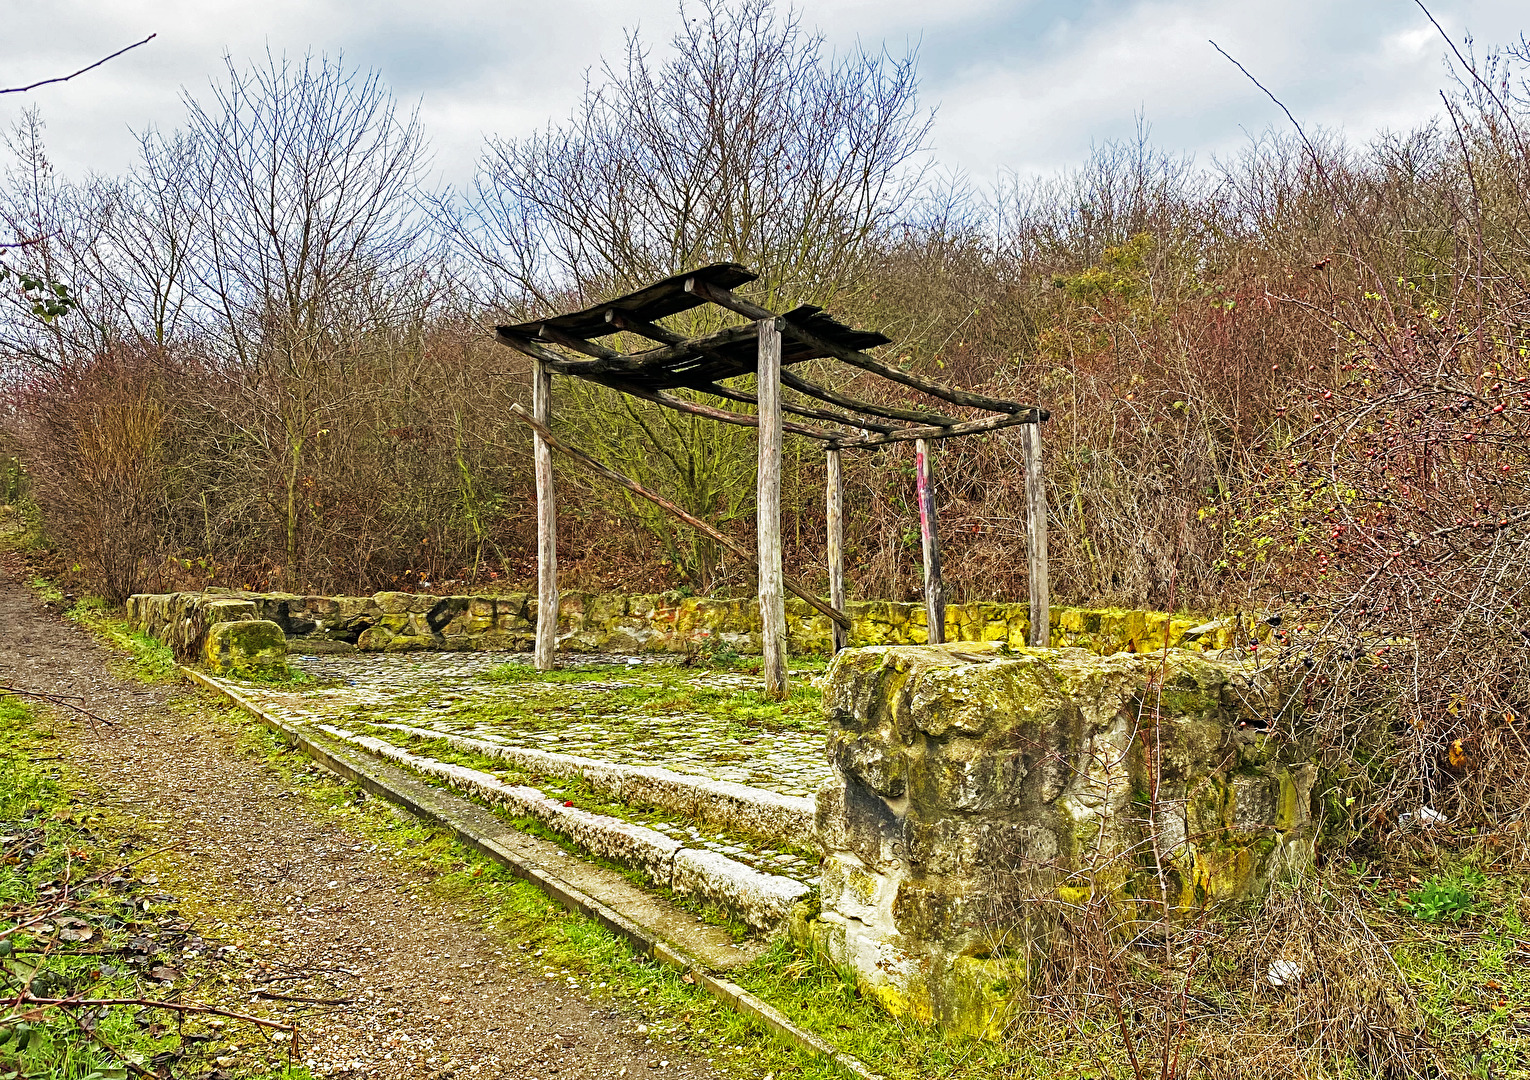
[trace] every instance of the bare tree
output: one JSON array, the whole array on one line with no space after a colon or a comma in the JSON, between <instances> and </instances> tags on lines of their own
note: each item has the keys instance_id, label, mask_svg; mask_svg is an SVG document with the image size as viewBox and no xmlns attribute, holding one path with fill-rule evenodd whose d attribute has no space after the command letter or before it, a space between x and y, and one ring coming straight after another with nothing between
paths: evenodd
<instances>
[{"instance_id":1,"label":"bare tree","mask_svg":"<svg viewBox=\"0 0 1530 1080\"><path fill-rule=\"evenodd\" d=\"M457 236L480 269L480 296L503 310L540 313L609 294L706 262L737 260L761 272L762 303L790 299L825 304L851 283L880 238L910 210L923 180L922 158L931 117L916 104L916 54L897 57L860 51L829 56L822 36L804 31L796 10L779 11L771 0L704 0L699 7L681 5L683 26L660 61L634 32L620 61L604 65L567 122L523 139L491 138L458 221ZM749 438L737 432L718 433L595 390L584 392L576 411L590 420L586 436L613 460L673 492L687 511L722 522L747 510ZM664 524L634 507L696 584L709 585L714 552L705 549L682 558ZM634 450L652 438L655 456Z\"/></svg>"},{"instance_id":2,"label":"bare tree","mask_svg":"<svg viewBox=\"0 0 1530 1080\"><path fill-rule=\"evenodd\" d=\"M424 253L425 221L415 202L422 180L426 146L416 113L402 114L377 75L346 70L341 59L306 57L297 62L271 57L243 72L229 62L227 83L215 85L206 104L186 94L188 121L183 141L145 140L144 187L163 206L164 197L188 187L195 193L199 226L189 259L215 352L240 375L239 426L253 443L263 466L279 476L279 514L288 572L300 563L301 482L311 443L325 430L325 418L354 396L367 394L370 382L351 371L357 338L376 327L407 320L419 291L408 286Z\"/></svg>"}]
</instances>

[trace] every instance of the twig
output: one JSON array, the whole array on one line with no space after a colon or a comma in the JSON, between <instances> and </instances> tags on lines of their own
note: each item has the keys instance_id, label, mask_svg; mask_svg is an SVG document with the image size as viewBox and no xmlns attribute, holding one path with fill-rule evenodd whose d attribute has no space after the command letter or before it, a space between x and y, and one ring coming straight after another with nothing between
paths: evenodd
<instances>
[{"instance_id":1,"label":"twig","mask_svg":"<svg viewBox=\"0 0 1530 1080\"><path fill-rule=\"evenodd\" d=\"M237 1012L212 1005L178 1003L146 998L39 998L24 990L16 1003L42 1008L72 1009L117 1006L132 1006L144 1008L159 1008L182 1013L216 1015L249 1022L261 1027L285 1031L297 1038L297 1026ZM13 1016L0 1017L0 1026L15 1022L21 1018Z\"/></svg>"},{"instance_id":2,"label":"twig","mask_svg":"<svg viewBox=\"0 0 1530 1080\"><path fill-rule=\"evenodd\" d=\"M265 999L326 1005L337 1005L354 1004L358 999L351 998L343 999L333 999L286 995L267 991L257 990L253 992L253 996Z\"/></svg>"},{"instance_id":3,"label":"twig","mask_svg":"<svg viewBox=\"0 0 1530 1080\"><path fill-rule=\"evenodd\" d=\"M119 50L69 75L42 80L26 86L0 89L0 94L5 94L26 92L50 84L66 82L150 41L157 37L157 33L150 35L144 39Z\"/></svg>"},{"instance_id":4,"label":"twig","mask_svg":"<svg viewBox=\"0 0 1530 1080\"><path fill-rule=\"evenodd\" d=\"M116 864L111 868L81 882L81 886L98 883L109 875L137 864L145 860L186 843L188 839L182 838L138 857L127 862ZM74 902L67 896L62 899L60 905L23 923L0 930L0 940L54 916L66 913L75 906Z\"/></svg>"},{"instance_id":5,"label":"twig","mask_svg":"<svg viewBox=\"0 0 1530 1080\"><path fill-rule=\"evenodd\" d=\"M82 714L94 722L98 722L109 727L118 726L114 723L80 706L74 705L62 696L35 691L31 691L8 685L0 685L0 692L21 696L36 698L52 704L61 706Z\"/></svg>"},{"instance_id":6,"label":"twig","mask_svg":"<svg viewBox=\"0 0 1530 1080\"><path fill-rule=\"evenodd\" d=\"M19 241L0 243L0 249L14 249L32 246L59 234L54 232Z\"/></svg>"}]
</instances>

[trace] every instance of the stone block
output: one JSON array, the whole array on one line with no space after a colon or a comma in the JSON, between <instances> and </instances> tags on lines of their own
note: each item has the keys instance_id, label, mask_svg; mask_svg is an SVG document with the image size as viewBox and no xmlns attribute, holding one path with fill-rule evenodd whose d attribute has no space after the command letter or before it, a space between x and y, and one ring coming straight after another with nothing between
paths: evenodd
<instances>
[{"instance_id":1,"label":"stone block","mask_svg":"<svg viewBox=\"0 0 1530 1080\"><path fill-rule=\"evenodd\" d=\"M359 651L372 652L385 651L388 644L395 636L395 631L389 627L380 625L368 628L360 633L356 642L356 647Z\"/></svg>"},{"instance_id":2,"label":"stone block","mask_svg":"<svg viewBox=\"0 0 1530 1080\"><path fill-rule=\"evenodd\" d=\"M986 956L1001 915L1051 901L1061 875L1070 890L1109 895L1127 918L1156 916L1152 903L1138 911L1136 898L1168 895L1187 918L1206 904L1254 895L1276 877L1310 861L1314 828L1310 807L1313 771L1307 763L1280 761L1282 746L1253 732L1283 701L1257 664L1182 651L1101 656L1077 647L1006 651L962 642L938 647L879 646L841 652L825 677L824 702L829 721L828 754L836 775L818 794L815 823L824 858L821 925L808 935L830 943L872 996L892 1007L970 1031L983 1026L969 1011L985 1000ZM1133 647L1168 633L1169 621L1134 612L1076 611L1059 621L1065 635L1119 639ZM963 625L987 625L997 611L974 610ZM1163 856L1156 864L1139 853L1156 848ZM1157 791L1157 806L1144 807L1149 789Z\"/></svg>"},{"instance_id":3,"label":"stone block","mask_svg":"<svg viewBox=\"0 0 1530 1080\"><path fill-rule=\"evenodd\" d=\"M379 592L372 597L373 602L380 613L386 615L404 614L410 611L414 598L413 594L398 592Z\"/></svg>"},{"instance_id":4,"label":"stone block","mask_svg":"<svg viewBox=\"0 0 1530 1080\"><path fill-rule=\"evenodd\" d=\"M244 619L216 623L207 630L203 650L203 662L210 671L220 674L284 674L287 670L287 640L280 626L267 620Z\"/></svg>"}]
</instances>

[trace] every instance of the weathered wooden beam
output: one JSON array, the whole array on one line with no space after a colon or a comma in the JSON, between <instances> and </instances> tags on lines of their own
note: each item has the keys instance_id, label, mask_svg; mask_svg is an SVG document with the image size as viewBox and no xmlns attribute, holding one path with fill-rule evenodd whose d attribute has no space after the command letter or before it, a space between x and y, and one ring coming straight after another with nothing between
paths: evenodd
<instances>
[{"instance_id":1,"label":"weathered wooden beam","mask_svg":"<svg viewBox=\"0 0 1530 1080\"><path fill-rule=\"evenodd\" d=\"M1047 536L1047 506L1042 461L1041 429L1038 423L1026 425L1023 431L1023 442L1027 515L1027 546L1029 577L1030 630L1029 643L1032 647L1047 647L1050 641Z\"/></svg>"},{"instance_id":2,"label":"weathered wooden beam","mask_svg":"<svg viewBox=\"0 0 1530 1080\"><path fill-rule=\"evenodd\" d=\"M1034 426L1033 414L1021 414L991 417L978 420L961 422L948 426L914 428L902 429L891 433L857 438L853 437L841 438L836 444L842 448L862 448L887 444L900 441L937 440L993 431L1012 426L1030 424Z\"/></svg>"},{"instance_id":3,"label":"weathered wooden beam","mask_svg":"<svg viewBox=\"0 0 1530 1080\"><path fill-rule=\"evenodd\" d=\"M535 362L533 373L533 412L539 428L534 438L534 468L537 510L538 584L538 610L533 661L538 670L551 670L555 663L556 639L560 603L557 579L556 514L551 456L545 433L550 432L551 402L551 373L543 363Z\"/></svg>"},{"instance_id":4,"label":"weathered wooden beam","mask_svg":"<svg viewBox=\"0 0 1530 1080\"><path fill-rule=\"evenodd\" d=\"M844 517L843 513L844 485L840 450L831 447L826 453L827 474L826 495L826 512L827 556L830 606L842 613L846 608L843 550ZM832 629L834 653L844 649L849 643L849 626L835 622Z\"/></svg>"},{"instance_id":5,"label":"weathered wooden beam","mask_svg":"<svg viewBox=\"0 0 1530 1080\"><path fill-rule=\"evenodd\" d=\"M556 371L581 377L638 372L675 361L689 359L712 350L754 339L757 333L754 323L729 328L660 348L632 354L622 354L603 346L563 334L550 327L542 328L548 339L597 358L580 361L561 356L534 339L513 333L506 327L496 328L496 337L501 343L548 363Z\"/></svg>"},{"instance_id":6,"label":"weathered wooden beam","mask_svg":"<svg viewBox=\"0 0 1530 1080\"><path fill-rule=\"evenodd\" d=\"M758 593L762 624L762 669L767 697L781 699L787 695L787 661L781 535L782 416L781 411L781 327L775 318L758 323L757 390L758 394L759 438L757 489L757 511Z\"/></svg>"},{"instance_id":7,"label":"weathered wooden beam","mask_svg":"<svg viewBox=\"0 0 1530 1080\"><path fill-rule=\"evenodd\" d=\"M618 363L624 369L629 356L597 342L568 335L549 325L545 325L540 329L540 339L557 344L574 351L605 361Z\"/></svg>"},{"instance_id":8,"label":"weathered wooden beam","mask_svg":"<svg viewBox=\"0 0 1530 1080\"><path fill-rule=\"evenodd\" d=\"M925 439L916 440L916 489L921 532L928 644L940 644L944 642L945 603L942 577L937 514L934 486L934 470L930 443Z\"/></svg>"},{"instance_id":9,"label":"weathered wooden beam","mask_svg":"<svg viewBox=\"0 0 1530 1080\"><path fill-rule=\"evenodd\" d=\"M819 352L953 404L995 412L1012 413L1037 408L950 387L891 367L861 351L847 348L826 340L788 319L782 322L782 330ZM775 314L735 295L731 291L710 285L699 279L687 279L685 290L754 320L778 318Z\"/></svg>"},{"instance_id":10,"label":"weathered wooden beam","mask_svg":"<svg viewBox=\"0 0 1530 1080\"><path fill-rule=\"evenodd\" d=\"M548 447L561 453L608 480L654 504L705 535L750 564L758 566L757 556L706 522L690 514L672 502L582 452L556 439L518 404L513 404L509 410L517 419L531 427ZM830 619L835 626L849 627L850 620L843 610L825 603L793 576L783 574L784 587Z\"/></svg>"},{"instance_id":11,"label":"weathered wooden beam","mask_svg":"<svg viewBox=\"0 0 1530 1080\"><path fill-rule=\"evenodd\" d=\"M946 426L961 422L959 418L949 416L932 410L903 408L875 403L810 383L791 372L784 370L782 380L785 385L807 396L869 415L933 426ZM871 430L892 430L863 425Z\"/></svg>"},{"instance_id":12,"label":"weathered wooden beam","mask_svg":"<svg viewBox=\"0 0 1530 1080\"><path fill-rule=\"evenodd\" d=\"M800 405L782 398L782 411L802 416L819 419L853 428L883 432L900 430L892 426L843 413ZM700 392L746 403L757 405L757 395L715 383L690 387Z\"/></svg>"},{"instance_id":13,"label":"weathered wooden beam","mask_svg":"<svg viewBox=\"0 0 1530 1080\"><path fill-rule=\"evenodd\" d=\"M734 412L690 401L623 381L613 377L603 377L595 381L627 394L678 411L740 426L759 427L759 416ZM782 426L785 431L823 442L837 442L841 437L838 433L785 421Z\"/></svg>"},{"instance_id":14,"label":"weathered wooden beam","mask_svg":"<svg viewBox=\"0 0 1530 1080\"><path fill-rule=\"evenodd\" d=\"M856 428L881 432L889 432L899 430L892 426L846 414L804 406L783 399L782 406L786 412ZM663 327L636 319L613 308L605 313L607 323L622 330L668 344L678 344L686 340L682 335ZM716 383L709 383L690 387L701 392L750 404L757 404L757 396L752 394ZM784 368L782 380L795 388L799 380L793 379Z\"/></svg>"},{"instance_id":15,"label":"weathered wooden beam","mask_svg":"<svg viewBox=\"0 0 1530 1080\"><path fill-rule=\"evenodd\" d=\"M610 371L608 362L600 360L572 360L548 348L536 340L517 334L512 334L502 326L496 329L496 340L501 344L516 350L544 365L549 371L581 377L586 377Z\"/></svg>"},{"instance_id":16,"label":"weathered wooden beam","mask_svg":"<svg viewBox=\"0 0 1530 1080\"><path fill-rule=\"evenodd\" d=\"M667 345L678 345L686 340L683 335L656 324L641 320L615 309L610 309L605 314L606 322L624 331L636 334Z\"/></svg>"}]
</instances>

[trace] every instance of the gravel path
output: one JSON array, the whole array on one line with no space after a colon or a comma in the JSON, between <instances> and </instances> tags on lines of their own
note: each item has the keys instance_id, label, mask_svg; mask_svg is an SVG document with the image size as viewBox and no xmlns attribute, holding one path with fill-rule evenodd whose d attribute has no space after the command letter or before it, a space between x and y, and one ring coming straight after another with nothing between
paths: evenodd
<instances>
[{"instance_id":1,"label":"gravel path","mask_svg":"<svg viewBox=\"0 0 1530 1080\"><path fill-rule=\"evenodd\" d=\"M468 915L421 896L426 880L287 788L277 773L236 749L234 733L207 708L172 708L192 690L125 682L109 673L107 652L83 631L46 611L21 584L20 560L5 555L0 561L0 684L83 698L86 707L118 725L94 736L81 724L69 752L76 768L94 779L150 843L183 840L181 860L203 878L197 893L228 911L226 924L201 928L205 937L237 944L256 958L245 977L273 984L286 972L305 972L345 991L357 1004L301 1014L310 1058L317 1076L605 1078L715 1075L704 1063L647 1041L638 1023L590 1002L567 972L546 970L512 942L495 942Z\"/></svg>"}]
</instances>

